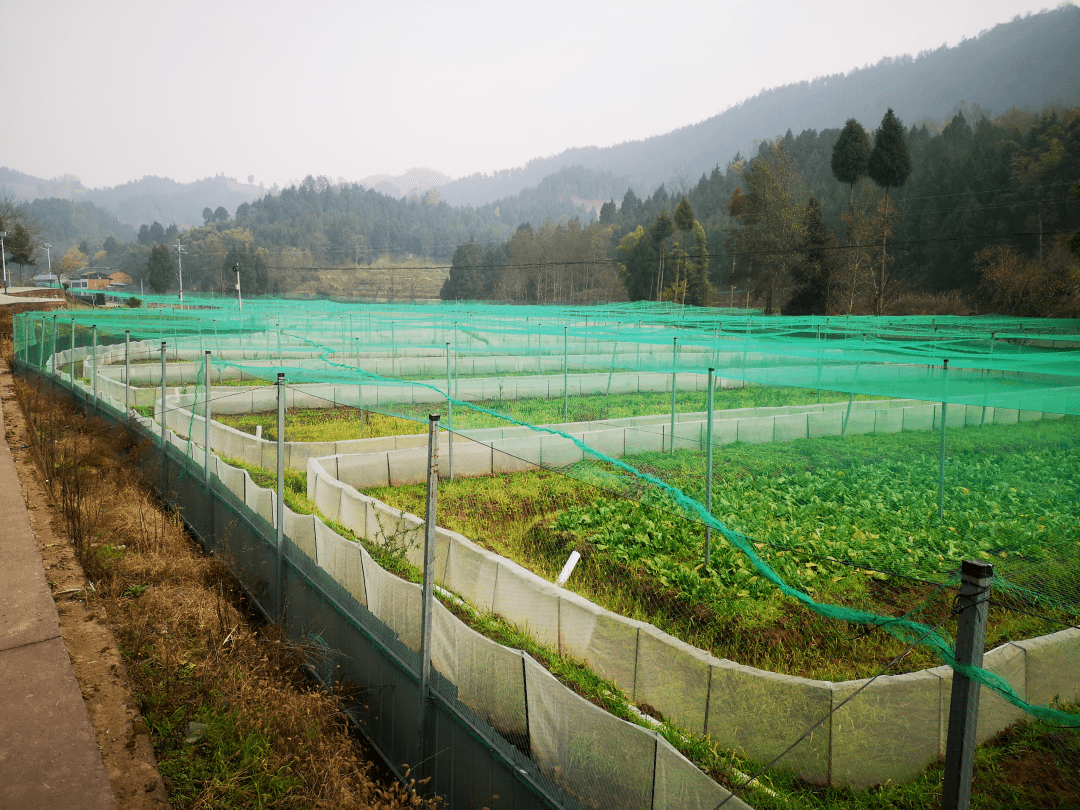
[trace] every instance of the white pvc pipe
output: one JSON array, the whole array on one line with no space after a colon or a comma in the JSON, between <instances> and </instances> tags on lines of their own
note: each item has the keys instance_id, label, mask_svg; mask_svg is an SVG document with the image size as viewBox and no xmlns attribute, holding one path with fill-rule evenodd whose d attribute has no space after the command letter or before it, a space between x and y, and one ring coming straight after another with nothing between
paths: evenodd
<instances>
[{"instance_id":1,"label":"white pvc pipe","mask_svg":"<svg viewBox=\"0 0 1080 810\"><path fill-rule=\"evenodd\" d=\"M571 554L561 571L556 581L555 585L562 587L568 580L581 557L580 553L575 549Z\"/></svg>"}]
</instances>

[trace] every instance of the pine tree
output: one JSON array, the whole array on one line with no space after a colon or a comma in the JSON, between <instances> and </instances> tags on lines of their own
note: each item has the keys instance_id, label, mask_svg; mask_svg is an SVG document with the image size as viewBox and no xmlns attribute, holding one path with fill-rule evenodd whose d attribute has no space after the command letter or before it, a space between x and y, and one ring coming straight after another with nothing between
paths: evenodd
<instances>
[{"instance_id":1,"label":"pine tree","mask_svg":"<svg viewBox=\"0 0 1080 810\"><path fill-rule=\"evenodd\" d=\"M889 198L889 188L898 188L906 182L911 173L911 159L906 145L904 128L902 123L889 107L875 135L874 147L871 152L867 167L870 178L885 190L882 231L882 258L880 274L875 290L873 305L874 314L878 315L882 314L886 290L887 271L886 235L888 228Z\"/></svg>"},{"instance_id":2,"label":"pine tree","mask_svg":"<svg viewBox=\"0 0 1080 810\"><path fill-rule=\"evenodd\" d=\"M855 183L867 175L868 162L871 152L869 139L865 130L853 117L847 121L833 148L831 159L831 169L834 176L839 182L849 184L849 206L853 204L853 191Z\"/></svg>"},{"instance_id":3,"label":"pine tree","mask_svg":"<svg viewBox=\"0 0 1080 810\"><path fill-rule=\"evenodd\" d=\"M172 264L168 248L163 245L155 245L150 252L147 267L147 281L152 291L158 294L163 294L168 290L172 268Z\"/></svg>"}]
</instances>

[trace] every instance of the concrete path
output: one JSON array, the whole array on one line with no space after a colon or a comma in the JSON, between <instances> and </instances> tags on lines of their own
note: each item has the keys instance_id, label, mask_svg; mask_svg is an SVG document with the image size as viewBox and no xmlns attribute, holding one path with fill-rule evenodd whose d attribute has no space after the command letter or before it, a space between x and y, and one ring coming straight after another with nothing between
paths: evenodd
<instances>
[{"instance_id":1,"label":"concrete path","mask_svg":"<svg viewBox=\"0 0 1080 810\"><path fill-rule=\"evenodd\" d=\"M59 621L11 453L6 441L0 441L0 810L34 810L52 808L79 810L115 809L117 805L59 627ZM0 436L5 436L2 405L0 405Z\"/></svg>"}]
</instances>

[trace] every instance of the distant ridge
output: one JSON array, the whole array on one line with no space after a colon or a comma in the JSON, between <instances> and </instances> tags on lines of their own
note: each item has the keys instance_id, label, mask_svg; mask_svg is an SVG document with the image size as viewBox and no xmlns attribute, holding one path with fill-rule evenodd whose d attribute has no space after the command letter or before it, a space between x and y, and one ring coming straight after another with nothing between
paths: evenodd
<instances>
[{"instance_id":1,"label":"distant ridge","mask_svg":"<svg viewBox=\"0 0 1080 810\"><path fill-rule=\"evenodd\" d=\"M421 167L411 169L401 175L393 176L386 174L380 174L367 177L359 182L363 186L395 198L418 196L423 196L427 191L441 187L452 181L450 176L431 168Z\"/></svg>"},{"instance_id":2,"label":"distant ridge","mask_svg":"<svg viewBox=\"0 0 1080 810\"><path fill-rule=\"evenodd\" d=\"M91 202L110 211L122 222L135 228L157 221L164 225L175 224L182 228L203 224L202 211L206 208L225 207L231 214L241 203L249 203L266 194L268 189L219 175L188 183L180 183L171 179L149 176L119 186L96 189L86 188L77 177L71 175L45 180L5 167L0 167L0 196L18 201L31 201L35 199L59 198L76 202Z\"/></svg>"},{"instance_id":3,"label":"distant ridge","mask_svg":"<svg viewBox=\"0 0 1080 810\"><path fill-rule=\"evenodd\" d=\"M767 90L707 120L659 136L603 148L591 147L569 149L553 157L534 159L522 167L458 179L438 189L443 200L456 205L480 205L514 195L565 167L576 166L626 177L639 193L647 194L682 175L691 184L718 164L723 165L740 151L745 158L755 153L754 141L782 136L788 130L840 128L852 116L872 130L890 106L908 127L923 119L944 120L960 102L979 106L994 116L1014 107L1040 111L1048 105L1076 106L1080 101L1080 7L1069 5L1050 11L1015 19L958 44L911 56L886 57L873 66Z\"/></svg>"}]
</instances>

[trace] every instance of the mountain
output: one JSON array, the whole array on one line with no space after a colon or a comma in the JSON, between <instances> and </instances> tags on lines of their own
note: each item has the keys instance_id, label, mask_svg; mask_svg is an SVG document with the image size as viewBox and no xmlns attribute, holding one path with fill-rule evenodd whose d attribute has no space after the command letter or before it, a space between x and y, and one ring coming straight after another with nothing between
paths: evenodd
<instances>
[{"instance_id":1,"label":"mountain","mask_svg":"<svg viewBox=\"0 0 1080 810\"><path fill-rule=\"evenodd\" d=\"M60 178L45 180L4 167L0 167L0 198L9 198L18 202L52 198L90 203L110 211L122 222L135 227L156 221L165 226L175 223L180 228L203 224L203 209L223 207L232 213L241 203L249 203L268 192L264 187L239 182L221 175L184 184L170 179L150 176L118 186L99 189L87 189L77 177L69 175Z\"/></svg>"},{"instance_id":2,"label":"mountain","mask_svg":"<svg viewBox=\"0 0 1080 810\"><path fill-rule=\"evenodd\" d=\"M386 174L375 175L367 177L360 181L361 185L392 197L398 198L405 197L422 197L427 191L441 187L452 181L450 176L430 168L421 167L411 169L402 175L393 176Z\"/></svg>"},{"instance_id":3,"label":"mountain","mask_svg":"<svg viewBox=\"0 0 1080 810\"><path fill-rule=\"evenodd\" d=\"M603 148L593 147L569 149L553 157L534 159L522 167L461 178L437 189L442 199L453 205L483 205L537 186L546 176L572 166L626 177L636 190L648 194L663 182L676 187L680 178L690 185L717 165L724 165L737 153L753 155L755 140L780 137L788 130L839 128L852 116L869 129L875 128L889 107L909 126L923 119L945 120L961 101L995 116L1013 107L1038 111L1049 105L1074 106L1080 102L1080 72L1075 43L1080 40L1080 7L1069 5L1055 10L1017 18L955 45L911 56L887 57L873 66L767 90L707 120L659 136Z\"/></svg>"}]
</instances>

